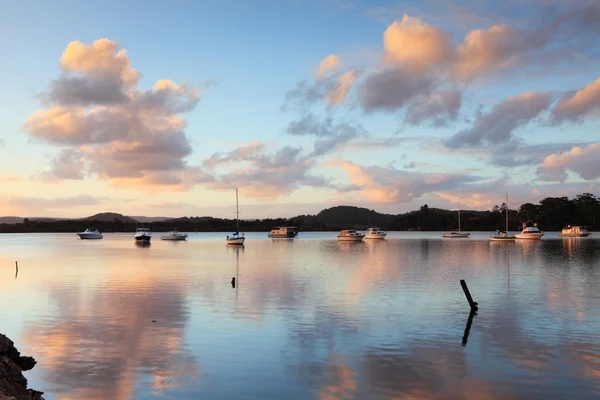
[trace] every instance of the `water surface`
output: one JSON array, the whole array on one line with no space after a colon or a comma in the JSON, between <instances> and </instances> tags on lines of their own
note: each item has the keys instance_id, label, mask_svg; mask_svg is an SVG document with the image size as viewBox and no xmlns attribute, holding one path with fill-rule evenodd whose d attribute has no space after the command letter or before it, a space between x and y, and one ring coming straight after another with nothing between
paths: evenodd
<instances>
[{"instance_id":1,"label":"water surface","mask_svg":"<svg viewBox=\"0 0 600 400\"><path fill-rule=\"evenodd\" d=\"M0 331L12 338L22 352L39 360L35 369L26 373L32 387L46 392L46 399L208 398L213 399L371 399L600 398L600 240L594 237L562 239L548 233L541 242L489 243L486 233L476 233L469 239L442 239L440 233L391 233L388 240L356 243L337 243L334 233L303 233L295 240L270 240L262 233L249 233L244 248L226 247L223 234L191 233L188 242L161 242L157 232L150 247L136 247L130 234L108 234L100 241L81 241L73 234L0 234ZM458 281L465 278L480 308L465 338L469 309ZM236 275L238 283L234 289L229 281ZM15 260L19 261L19 274L15 277Z\"/></svg>"}]
</instances>

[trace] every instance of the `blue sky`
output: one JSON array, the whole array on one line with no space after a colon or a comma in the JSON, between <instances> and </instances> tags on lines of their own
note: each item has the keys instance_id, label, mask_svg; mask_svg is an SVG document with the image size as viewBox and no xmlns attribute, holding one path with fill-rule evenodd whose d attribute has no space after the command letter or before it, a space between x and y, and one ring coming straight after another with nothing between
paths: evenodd
<instances>
[{"instance_id":1,"label":"blue sky","mask_svg":"<svg viewBox=\"0 0 600 400\"><path fill-rule=\"evenodd\" d=\"M3 183L4 214L78 216L108 210L126 214L179 215L230 215L233 188L239 187L248 217L313 213L329 205L354 204L397 214L426 204L453 208L458 200L473 208L485 209L502 200L505 191L517 202L597 190L600 167L593 162L598 154L600 90L597 80L599 6L587 1L474 2L422 1L290 1L105 2L101 4L67 1L44 3L25 1L5 6L0 21L2 34L12 39L0 42L0 51L8 61L0 65L5 80L0 105L7 112L0 123L0 177ZM111 118L91 121L94 110L131 113L142 95L153 96L152 109L127 121L144 119L146 129L109 126ZM119 87L113 95L129 95L128 102L100 99L125 72L113 70L117 52L125 48L129 66L141 74L134 85ZM65 126L50 128L48 114L27 125L36 111L60 109L85 114L79 126L88 126L92 133ZM114 44L114 57L90 68L89 64L104 37ZM80 42L89 52L69 65L59 62L72 42ZM161 133L150 132L162 118L177 118L184 123ZM74 78L81 85L94 84L90 99L75 98ZM344 74L352 80L335 102L328 100ZM189 101L184 113L158 101L165 98ZM332 54L336 64L317 77L316 71L320 62ZM152 90L157 81L169 79L175 86ZM297 91L299 82L314 93ZM292 95L301 102L285 101ZM300 128L291 134L292 122Z\"/></svg>"}]
</instances>

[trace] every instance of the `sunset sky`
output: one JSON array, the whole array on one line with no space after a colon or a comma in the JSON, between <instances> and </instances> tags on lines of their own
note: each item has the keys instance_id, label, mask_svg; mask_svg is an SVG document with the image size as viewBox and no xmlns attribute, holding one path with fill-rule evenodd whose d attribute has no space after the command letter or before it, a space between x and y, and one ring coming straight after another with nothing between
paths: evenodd
<instances>
[{"instance_id":1,"label":"sunset sky","mask_svg":"<svg viewBox=\"0 0 600 400\"><path fill-rule=\"evenodd\" d=\"M464 0L386 1L362 0L217 1L132 2L21 1L4 5L0 14L2 85L0 131L0 215L78 217L109 211L132 215L175 216L207 215L233 217L235 187L240 189L241 218L285 216L317 212L326 207L343 204L363 206L387 213L406 212L423 206L453 208L460 199L463 208L488 209L502 202L506 191L513 206L549 196L572 196L586 191L600 195L600 2L591 0Z\"/></svg>"}]
</instances>

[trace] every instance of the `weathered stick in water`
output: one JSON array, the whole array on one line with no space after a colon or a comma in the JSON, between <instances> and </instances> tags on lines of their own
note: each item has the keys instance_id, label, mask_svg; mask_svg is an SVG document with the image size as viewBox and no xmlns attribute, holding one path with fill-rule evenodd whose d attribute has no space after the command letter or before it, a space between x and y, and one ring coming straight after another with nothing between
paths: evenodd
<instances>
[{"instance_id":1,"label":"weathered stick in water","mask_svg":"<svg viewBox=\"0 0 600 400\"><path fill-rule=\"evenodd\" d=\"M466 297L472 310L477 311L478 309L478 303L473 301L473 299L467 286L465 281L460 279L460 283Z\"/></svg>"},{"instance_id":2,"label":"weathered stick in water","mask_svg":"<svg viewBox=\"0 0 600 400\"><path fill-rule=\"evenodd\" d=\"M231 281L231 284L233 288L235 288L236 280L236 279L234 276Z\"/></svg>"},{"instance_id":3,"label":"weathered stick in water","mask_svg":"<svg viewBox=\"0 0 600 400\"><path fill-rule=\"evenodd\" d=\"M18 267L18 263L19 262L15 261L16 266L16 270L15 279L17 278L18 274L18 269L19 271Z\"/></svg>"},{"instance_id":4,"label":"weathered stick in water","mask_svg":"<svg viewBox=\"0 0 600 400\"><path fill-rule=\"evenodd\" d=\"M471 327L473 319L477 312L473 309L471 309L462 339L462 346L464 347L466 346Z\"/></svg>"}]
</instances>

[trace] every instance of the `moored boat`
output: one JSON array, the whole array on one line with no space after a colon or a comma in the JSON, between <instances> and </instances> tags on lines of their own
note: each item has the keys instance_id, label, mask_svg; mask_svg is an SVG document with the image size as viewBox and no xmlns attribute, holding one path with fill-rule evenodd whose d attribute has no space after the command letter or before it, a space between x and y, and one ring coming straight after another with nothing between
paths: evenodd
<instances>
[{"instance_id":1,"label":"moored boat","mask_svg":"<svg viewBox=\"0 0 600 400\"><path fill-rule=\"evenodd\" d=\"M523 229L520 233L515 235L516 239L527 240L540 240L543 235L543 231L542 233L537 226L537 223L529 221L523 224Z\"/></svg>"},{"instance_id":2,"label":"moored boat","mask_svg":"<svg viewBox=\"0 0 600 400\"><path fill-rule=\"evenodd\" d=\"M369 227L371 228L368 228L364 236L364 239L385 239L387 232L383 231L378 228L374 227Z\"/></svg>"},{"instance_id":3,"label":"moored boat","mask_svg":"<svg viewBox=\"0 0 600 400\"><path fill-rule=\"evenodd\" d=\"M590 235L590 232L583 226L574 226L568 225L567 227L563 228L561 232L557 234L559 235L557 236L566 237L586 237Z\"/></svg>"},{"instance_id":4,"label":"moored boat","mask_svg":"<svg viewBox=\"0 0 600 400\"><path fill-rule=\"evenodd\" d=\"M362 241L365 236L365 235L354 230L342 230L338 236L337 235L337 240L340 241Z\"/></svg>"},{"instance_id":5,"label":"moored boat","mask_svg":"<svg viewBox=\"0 0 600 400\"><path fill-rule=\"evenodd\" d=\"M443 239L444 238L467 238L470 236L470 232L465 232L461 231L461 222L460 205L460 201L458 204L458 230L451 230L450 232L442 234Z\"/></svg>"},{"instance_id":6,"label":"moored boat","mask_svg":"<svg viewBox=\"0 0 600 400\"><path fill-rule=\"evenodd\" d=\"M178 232L176 229L175 231L171 231L167 232L167 234L160 237L162 241L163 240L180 241L185 241L188 237L187 233Z\"/></svg>"},{"instance_id":7,"label":"moored boat","mask_svg":"<svg viewBox=\"0 0 600 400\"><path fill-rule=\"evenodd\" d=\"M236 232L234 232L230 237L229 234L226 238L226 243L229 245L243 245L245 240L245 238L244 233L240 234L239 229L239 213L238 194L238 190L236 187Z\"/></svg>"},{"instance_id":8,"label":"moored boat","mask_svg":"<svg viewBox=\"0 0 600 400\"><path fill-rule=\"evenodd\" d=\"M77 233L81 240L82 239L102 239L103 237L102 233L97 229L95 228L88 228L83 232Z\"/></svg>"},{"instance_id":9,"label":"moored boat","mask_svg":"<svg viewBox=\"0 0 600 400\"><path fill-rule=\"evenodd\" d=\"M516 237L513 235L509 235L508 231L509 217L508 197L506 193L506 203L505 201L506 212L505 227L505 231L501 232L502 231L497 231L497 234L493 236L489 236L491 241L500 242L512 242L516 241Z\"/></svg>"},{"instance_id":10,"label":"moored boat","mask_svg":"<svg viewBox=\"0 0 600 400\"><path fill-rule=\"evenodd\" d=\"M298 236L298 232L295 227L291 226L289 227L276 227L275 229L271 230L269 234L268 235L269 238L294 238Z\"/></svg>"},{"instance_id":11,"label":"moored boat","mask_svg":"<svg viewBox=\"0 0 600 400\"><path fill-rule=\"evenodd\" d=\"M134 238L136 242L150 242L152 236L149 228L138 228L136 231Z\"/></svg>"}]
</instances>

